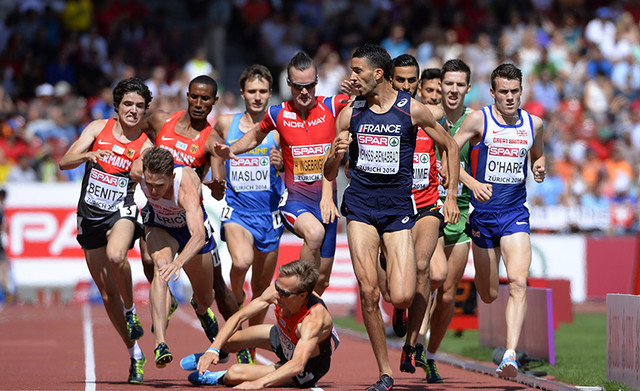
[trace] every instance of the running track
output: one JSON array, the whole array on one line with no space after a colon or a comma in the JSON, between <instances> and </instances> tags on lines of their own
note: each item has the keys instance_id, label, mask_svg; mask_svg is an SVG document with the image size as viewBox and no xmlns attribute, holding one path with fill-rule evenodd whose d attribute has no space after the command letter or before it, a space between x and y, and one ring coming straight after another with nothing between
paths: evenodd
<instances>
[{"instance_id":1,"label":"running track","mask_svg":"<svg viewBox=\"0 0 640 391\"><path fill-rule=\"evenodd\" d=\"M132 390L158 388L169 390L180 390L192 387L187 380L188 373L180 368L179 361L185 355L203 350L208 346L208 342L190 306L183 303L172 317L167 336L169 346L175 360L164 369L157 369L153 362L154 339L150 331L150 312L146 305L138 305L138 310L145 332L139 343L148 360L145 369L145 381L143 385L127 385L129 359L126 349L110 323L102 305L55 305L50 307L21 305L0 307L0 348L2 352L0 371L0 389L75 390ZM339 349L334 353L331 370L313 390L363 390L378 378L376 364L368 341L343 331ZM395 390L532 390L530 386L440 363L438 367L446 383L428 385L418 373L411 375L396 370L400 359L400 351L390 347L390 357L395 373ZM264 360L274 360L276 355L259 350ZM224 363L220 369L230 366Z\"/></svg>"}]
</instances>

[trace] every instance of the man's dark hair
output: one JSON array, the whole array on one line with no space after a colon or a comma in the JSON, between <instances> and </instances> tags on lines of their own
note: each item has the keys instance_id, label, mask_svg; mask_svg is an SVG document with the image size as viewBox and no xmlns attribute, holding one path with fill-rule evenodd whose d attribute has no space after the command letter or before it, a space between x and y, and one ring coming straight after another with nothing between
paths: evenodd
<instances>
[{"instance_id":1,"label":"man's dark hair","mask_svg":"<svg viewBox=\"0 0 640 391\"><path fill-rule=\"evenodd\" d=\"M244 90L246 82L251 79L262 79L268 82L269 89L272 89L273 78L269 70L263 65L257 64L253 64L245 69L242 73L239 80L241 90Z\"/></svg>"},{"instance_id":2,"label":"man's dark hair","mask_svg":"<svg viewBox=\"0 0 640 391\"><path fill-rule=\"evenodd\" d=\"M207 75L200 75L191 80L188 86L189 91L190 90L193 84L199 84L208 85L212 87L212 96L214 99L217 95L218 87L217 83L214 79Z\"/></svg>"},{"instance_id":3,"label":"man's dark hair","mask_svg":"<svg viewBox=\"0 0 640 391\"><path fill-rule=\"evenodd\" d=\"M154 146L146 151L143 156L143 172L148 172L150 173L171 176L174 170L174 158L170 151L159 146Z\"/></svg>"},{"instance_id":4,"label":"man's dark hair","mask_svg":"<svg viewBox=\"0 0 640 391\"><path fill-rule=\"evenodd\" d=\"M495 78L503 78L509 80L518 80L521 87L522 85L522 71L513 64L509 63L505 63L500 65L492 71L491 76L491 87L495 90Z\"/></svg>"},{"instance_id":5,"label":"man's dark hair","mask_svg":"<svg viewBox=\"0 0 640 391\"><path fill-rule=\"evenodd\" d=\"M396 67L408 67L412 66L416 68L416 77L419 73L420 68L418 63L414 56L407 54L403 54L398 56L392 60L392 73Z\"/></svg>"},{"instance_id":6,"label":"man's dark hair","mask_svg":"<svg viewBox=\"0 0 640 391\"><path fill-rule=\"evenodd\" d=\"M152 100L152 96L151 92L144 82L137 78L134 77L122 80L116 85L113 91L113 102L116 113L118 111L118 107L122 100L125 94L133 92L139 95L144 98L145 102L145 112L149 107L149 105Z\"/></svg>"},{"instance_id":7,"label":"man's dark hair","mask_svg":"<svg viewBox=\"0 0 640 391\"><path fill-rule=\"evenodd\" d=\"M317 67L315 63L311 57L307 53L303 51L298 51L291 59L287 66L287 75L290 79L290 69L294 68L300 71L303 71L311 67L313 67L317 77Z\"/></svg>"},{"instance_id":8,"label":"man's dark hair","mask_svg":"<svg viewBox=\"0 0 640 391\"><path fill-rule=\"evenodd\" d=\"M466 82L468 86L470 83L470 78L471 72L470 68L463 60L459 59L451 59L446 61L442 67L441 74L441 78L444 78L444 75L448 72L462 72L466 73Z\"/></svg>"},{"instance_id":9,"label":"man's dark hair","mask_svg":"<svg viewBox=\"0 0 640 391\"><path fill-rule=\"evenodd\" d=\"M383 76L386 80L390 80L392 72L391 73L392 62L391 57L385 49L378 45L367 43L354 50L352 58L365 58L373 69L377 69L379 68L383 70Z\"/></svg>"},{"instance_id":10,"label":"man's dark hair","mask_svg":"<svg viewBox=\"0 0 640 391\"><path fill-rule=\"evenodd\" d=\"M301 291L307 292L310 296L319 278L319 273L316 267L312 264L308 262L300 260L296 260L286 264L282 265L278 268L279 276L284 277L297 276L298 278L297 288Z\"/></svg>"},{"instance_id":11,"label":"man's dark hair","mask_svg":"<svg viewBox=\"0 0 640 391\"><path fill-rule=\"evenodd\" d=\"M439 68L428 68L424 70L423 70L421 75L420 77L420 81L423 82L429 80L437 79L441 79L441 72Z\"/></svg>"}]
</instances>

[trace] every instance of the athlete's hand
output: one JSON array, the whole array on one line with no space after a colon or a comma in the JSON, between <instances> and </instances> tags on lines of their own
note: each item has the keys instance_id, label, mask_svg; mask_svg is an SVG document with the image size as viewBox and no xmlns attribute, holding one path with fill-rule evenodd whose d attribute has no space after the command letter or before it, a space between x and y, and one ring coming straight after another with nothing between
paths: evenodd
<instances>
[{"instance_id":1,"label":"athlete's hand","mask_svg":"<svg viewBox=\"0 0 640 391\"><path fill-rule=\"evenodd\" d=\"M115 154L110 150L100 150L96 151L93 151L87 152L87 156L88 160L94 163L97 163L97 161L104 157L109 156Z\"/></svg>"},{"instance_id":2,"label":"athlete's hand","mask_svg":"<svg viewBox=\"0 0 640 391\"><path fill-rule=\"evenodd\" d=\"M225 144L222 144L218 142L216 142L214 146L214 150L217 155L224 159L231 159L238 160L238 157L230 150L230 146Z\"/></svg>"},{"instance_id":3,"label":"athlete's hand","mask_svg":"<svg viewBox=\"0 0 640 391\"><path fill-rule=\"evenodd\" d=\"M197 370L198 370L200 374L204 374L205 371L213 364L217 364L219 360L219 356L217 353L213 352L205 352L199 359L197 365Z\"/></svg>"},{"instance_id":4,"label":"athlete's hand","mask_svg":"<svg viewBox=\"0 0 640 391\"><path fill-rule=\"evenodd\" d=\"M534 179L536 182L540 183L544 181L546 174L546 169L544 165L539 162L535 162L533 167L532 168Z\"/></svg>"},{"instance_id":5,"label":"athlete's hand","mask_svg":"<svg viewBox=\"0 0 640 391\"><path fill-rule=\"evenodd\" d=\"M341 84L341 92L350 96L348 100L340 100L340 103L346 103L348 104L354 101L357 96L359 95L359 91L355 88L355 84L350 80L346 79Z\"/></svg>"},{"instance_id":6,"label":"athlete's hand","mask_svg":"<svg viewBox=\"0 0 640 391\"><path fill-rule=\"evenodd\" d=\"M205 181L202 183L210 189L211 195L213 198L219 201L223 199L225 194L226 187L226 180L221 180L217 178L210 181Z\"/></svg>"},{"instance_id":7,"label":"athlete's hand","mask_svg":"<svg viewBox=\"0 0 640 391\"><path fill-rule=\"evenodd\" d=\"M284 164L282 154L275 146L272 146L272 148L270 151L270 162L278 171L282 171L284 167Z\"/></svg>"},{"instance_id":8,"label":"athlete's hand","mask_svg":"<svg viewBox=\"0 0 640 391\"><path fill-rule=\"evenodd\" d=\"M344 154L348 151L350 143L354 140L350 132L344 131L339 134L334 141L334 153L340 160Z\"/></svg>"},{"instance_id":9,"label":"athlete's hand","mask_svg":"<svg viewBox=\"0 0 640 391\"><path fill-rule=\"evenodd\" d=\"M452 197L446 196L443 207L444 221L445 223L454 224L458 223L460 215L459 209L457 203L457 197Z\"/></svg>"},{"instance_id":10,"label":"athlete's hand","mask_svg":"<svg viewBox=\"0 0 640 391\"><path fill-rule=\"evenodd\" d=\"M179 278L181 267L177 262L174 261L163 265L159 268L160 277L168 283L172 276L176 275L173 280L175 281Z\"/></svg>"},{"instance_id":11,"label":"athlete's hand","mask_svg":"<svg viewBox=\"0 0 640 391\"><path fill-rule=\"evenodd\" d=\"M487 183L482 183L475 181L473 186L470 189L476 199L480 202L485 202L489 200L492 195L492 185Z\"/></svg>"},{"instance_id":12,"label":"athlete's hand","mask_svg":"<svg viewBox=\"0 0 640 391\"><path fill-rule=\"evenodd\" d=\"M324 224L334 223L335 219L341 217L339 211L337 207L334 203L332 199L323 197L320 201L320 206L322 219Z\"/></svg>"}]
</instances>

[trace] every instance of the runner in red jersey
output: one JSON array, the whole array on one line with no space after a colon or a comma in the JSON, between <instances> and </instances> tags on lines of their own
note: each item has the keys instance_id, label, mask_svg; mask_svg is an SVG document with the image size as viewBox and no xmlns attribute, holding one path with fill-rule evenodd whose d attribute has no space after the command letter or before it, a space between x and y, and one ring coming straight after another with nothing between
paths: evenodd
<instances>
[{"instance_id":1,"label":"runner in red jersey","mask_svg":"<svg viewBox=\"0 0 640 391\"><path fill-rule=\"evenodd\" d=\"M211 166L218 166L212 163L215 157L214 147L215 143L224 141L212 129L207 118L217 100L217 82L209 76L201 75L190 81L187 93L188 110L176 112L172 115L162 111L154 113L147 120L145 131L155 142L159 146L172 152L176 166L187 166L193 168L202 180ZM212 252L208 254L214 267L214 286L215 298L218 308L225 319L237 311L238 305L233 294L224 281L217 247ZM224 181L224 174L216 172L212 174L215 180L203 183L210 188L214 197L221 199L224 193L224 189L221 185ZM145 274L150 283L153 279L154 267L153 261L149 255L145 245L141 239L141 250ZM177 307L177 302L169 297L166 304L169 317ZM194 307L199 317L204 316L209 312L207 308L196 303Z\"/></svg>"},{"instance_id":2,"label":"runner in red jersey","mask_svg":"<svg viewBox=\"0 0 640 391\"><path fill-rule=\"evenodd\" d=\"M259 127L252 130L227 149L223 142L217 147L220 154L235 158L235 154L243 153L255 147L273 130L277 130L280 135L282 153L284 161L286 194L283 198L281 212L285 226L305 241L300 252L300 259L314 262L321 274L315 292L321 295L328 285L335 252L338 210L336 206L336 188L335 181L330 182L323 180L322 171L323 158L335 136L335 117L348 102L349 95L339 95L332 97L315 97L315 87L318 81L316 64L305 52L298 52L291 60L288 66L288 83L291 88L292 99L279 105L269 107Z\"/></svg>"},{"instance_id":3,"label":"runner in red jersey","mask_svg":"<svg viewBox=\"0 0 640 391\"><path fill-rule=\"evenodd\" d=\"M143 382L143 369L146 359L136 341L144 332L135 310L133 299L131 270L127 255L134 242L142 233L142 226L138 221L139 211L134 201L134 183L130 178L130 170L134 161L152 144L139 126L152 98L149 90L140 79L131 78L119 82L112 93L117 119L95 120L88 125L62 158L59 165L61 170L73 169L85 163L85 170L78 207L78 232L77 239L84 251L87 265L102 297L103 303L111 321L130 353L131 363L128 382L138 384Z\"/></svg>"}]
</instances>

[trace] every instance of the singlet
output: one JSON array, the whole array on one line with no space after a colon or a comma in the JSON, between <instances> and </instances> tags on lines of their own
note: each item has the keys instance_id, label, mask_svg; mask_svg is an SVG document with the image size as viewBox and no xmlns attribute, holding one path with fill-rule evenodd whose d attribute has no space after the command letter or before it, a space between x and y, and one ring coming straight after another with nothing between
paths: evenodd
<instances>
[{"instance_id":1,"label":"singlet","mask_svg":"<svg viewBox=\"0 0 640 391\"><path fill-rule=\"evenodd\" d=\"M337 95L332 97L317 97L314 106L308 111L306 119L302 119L299 112L291 100L278 105L270 106L260 124L260 129L264 134L276 129L279 133L285 171L285 186L288 191L288 199L294 201L304 201L316 203L320 201L322 193L322 166L324 155L329 149L335 137L335 116L347 105L339 101L348 99L348 95Z\"/></svg>"},{"instance_id":2,"label":"singlet","mask_svg":"<svg viewBox=\"0 0 640 391\"><path fill-rule=\"evenodd\" d=\"M471 191L459 181L457 193L457 203L460 208L467 208L471 199ZM460 169L467 171L469 166L469 143L465 143L465 145L460 148ZM453 137L456 134L467 115L473 111L473 110L466 106L463 113L456 123L450 126L450 132ZM440 194L441 200L444 201L449 190L441 185L438 188ZM436 151L438 162L438 168L442 167L440 159L440 152L436 147Z\"/></svg>"},{"instance_id":3,"label":"singlet","mask_svg":"<svg viewBox=\"0 0 640 391\"><path fill-rule=\"evenodd\" d=\"M412 178L413 160L416 136L410 113L411 97L409 93L402 91L397 91L397 97L392 107L386 113L380 114L375 113L368 108L364 98L357 99L354 103L349 130L354 136L349 148L350 165L348 174L351 178L351 186L357 186L380 189L394 189L394 194L400 196L410 196L412 189Z\"/></svg>"},{"instance_id":4,"label":"singlet","mask_svg":"<svg viewBox=\"0 0 640 391\"><path fill-rule=\"evenodd\" d=\"M273 133L269 133L265 138L262 143L252 150L238 156L238 160L226 159L227 180L226 199L227 204L233 208L243 212L258 212L263 213L277 210L282 190L282 180L280 174L270 162L270 152L273 146L277 148ZM243 113L234 115L225 140L227 145L231 145L242 137L245 133L240 130L239 125Z\"/></svg>"},{"instance_id":5,"label":"singlet","mask_svg":"<svg viewBox=\"0 0 640 391\"><path fill-rule=\"evenodd\" d=\"M534 142L533 120L530 114L523 110L519 109L519 119L516 125L502 125L496 121L490 105L482 108L485 121L485 128L481 141L470 149L470 173L479 183L492 183L492 196L487 202L479 202L472 196L471 202L474 208L480 210L497 210L522 205L526 202L526 180L528 165L528 153Z\"/></svg>"},{"instance_id":6,"label":"singlet","mask_svg":"<svg viewBox=\"0 0 640 391\"><path fill-rule=\"evenodd\" d=\"M312 293L309 298L305 306L302 306L300 310L289 318L285 318L279 315L279 307L277 304L275 310L276 321L279 336L284 355L289 360L292 358L296 345L299 340L296 334L297 327L310 312L315 307L319 305L326 306L323 300L314 293ZM339 344L339 339L335 327L332 327L332 333L324 340L318 342L321 353L326 352L331 352L331 346L330 342L333 338L336 350Z\"/></svg>"},{"instance_id":7,"label":"singlet","mask_svg":"<svg viewBox=\"0 0 640 391\"><path fill-rule=\"evenodd\" d=\"M90 151L107 150L112 151L113 155L103 157L95 163L88 160L85 164L85 170L82 182L80 198L78 204L78 215L84 218L92 220L98 220L110 215L123 207L135 207L134 196L135 181L130 180L129 174L132 164L140 155L143 146L149 137L142 131L139 137L128 143L121 142L112 134L117 119L109 119L92 144Z\"/></svg>"},{"instance_id":8,"label":"singlet","mask_svg":"<svg viewBox=\"0 0 640 391\"><path fill-rule=\"evenodd\" d=\"M413 192L417 209L436 204L439 199L438 186L439 182L438 175L439 170L436 157L435 144L432 138L419 126L417 132L415 150L413 156Z\"/></svg>"},{"instance_id":9,"label":"singlet","mask_svg":"<svg viewBox=\"0 0 640 391\"><path fill-rule=\"evenodd\" d=\"M170 151L174 158L175 166L185 166L192 167L201 179L205 176L209 166L209 161L205 151L206 142L213 128L208 124L194 139L180 135L175 132L175 127L178 121L186 111L178 111L169 117L165 122L156 136L155 144Z\"/></svg>"}]
</instances>

